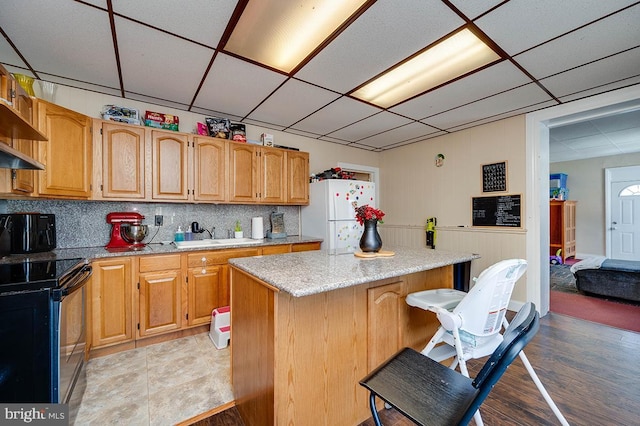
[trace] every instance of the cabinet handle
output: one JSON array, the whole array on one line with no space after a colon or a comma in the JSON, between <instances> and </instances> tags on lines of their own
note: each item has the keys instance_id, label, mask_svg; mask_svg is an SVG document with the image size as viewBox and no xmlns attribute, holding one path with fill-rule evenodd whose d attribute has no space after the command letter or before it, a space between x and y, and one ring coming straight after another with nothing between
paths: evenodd
<instances>
[{"instance_id":1,"label":"cabinet handle","mask_svg":"<svg viewBox=\"0 0 640 426\"><path fill-rule=\"evenodd\" d=\"M207 261L206 257L202 257L201 262L202 260L202 269L201 273L204 274L206 273L206 261Z\"/></svg>"}]
</instances>

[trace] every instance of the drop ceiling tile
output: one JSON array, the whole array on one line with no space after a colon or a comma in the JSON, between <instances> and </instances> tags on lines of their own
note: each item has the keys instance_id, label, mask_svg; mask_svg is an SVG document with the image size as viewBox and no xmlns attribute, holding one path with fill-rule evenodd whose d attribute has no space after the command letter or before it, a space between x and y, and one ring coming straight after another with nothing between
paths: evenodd
<instances>
[{"instance_id":1,"label":"drop ceiling tile","mask_svg":"<svg viewBox=\"0 0 640 426\"><path fill-rule=\"evenodd\" d=\"M199 113L204 115L208 117L221 117L228 118L229 120L238 122L242 120L242 117L214 110L204 108L196 107L192 107L190 112Z\"/></svg>"},{"instance_id":2,"label":"drop ceiling tile","mask_svg":"<svg viewBox=\"0 0 640 426\"><path fill-rule=\"evenodd\" d=\"M603 133L617 131L621 131L629 129L635 129L640 127L640 109L605 117L596 119L591 121L596 128Z\"/></svg>"},{"instance_id":3,"label":"drop ceiling tile","mask_svg":"<svg viewBox=\"0 0 640 426\"><path fill-rule=\"evenodd\" d=\"M565 140L563 143L572 149L577 150L581 150L589 148L603 148L611 145L608 139L600 134L595 135L587 136L582 137L574 138L570 140Z\"/></svg>"},{"instance_id":4,"label":"drop ceiling tile","mask_svg":"<svg viewBox=\"0 0 640 426\"><path fill-rule=\"evenodd\" d=\"M556 106L559 104L554 100L550 100L538 103L524 107L511 110L501 114L499 114L474 121L470 121L464 124L447 129L449 132L453 132L478 126L517 116L549 107Z\"/></svg>"},{"instance_id":5,"label":"drop ceiling tile","mask_svg":"<svg viewBox=\"0 0 640 426\"><path fill-rule=\"evenodd\" d=\"M295 79L290 79L279 88L270 97L248 116L248 118L281 125L286 127L291 125L302 119L341 96L341 95Z\"/></svg>"},{"instance_id":6,"label":"drop ceiling tile","mask_svg":"<svg viewBox=\"0 0 640 426\"><path fill-rule=\"evenodd\" d=\"M391 129L405 125L411 122L411 120L401 117L395 114L384 111L350 125L328 135L334 137L354 142Z\"/></svg>"},{"instance_id":7,"label":"drop ceiling tile","mask_svg":"<svg viewBox=\"0 0 640 426\"><path fill-rule=\"evenodd\" d=\"M346 97L343 97L321 109L310 116L292 126L294 128L300 130L318 134L328 134L357 121L361 120L380 111L378 108L363 103Z\"/></svg>"},{"instance_id":8,"label":"drop ceiling tile","mask_svg":"<svg viewBox=\"0 0 640 426\"><path fill-rule=\"evenodd\" d=\"M390 130L358 141L359 144L374 147L385 147L389 145L393 145L410 140L414 140L417 138L421 138L433 133L438 132L438 130L419 122L412 122L401 127Z\"/></svg>"},{"instance_id":9,"label":"drop ceiling tile","mask_svg":"<svg viewBox=\"0 0 640 426\"><path fill-rule=\"evenodd\" d=\"M288 133L295 134L295 135L304 136L308 137L312 139L318 139L320 135L312 133L294 129L293 128L289 128L285 131Z\"/></svg>"},{"instance_id":10,"label":"drop ceiling tile","mask_svg":"<svg viewBox=\"0 0 640 426\"><path fill-rule=\"evenodd\" d=\"M514 55L590 22L603 16L632 4L636 0L612 0L608 1L594 0L539 0L535 1L525 0L511 0L475 22L490 38L496 42L510 55Z\"/></svg>"},{"instance_id":11,"label":"drop ceiling tile","mask_svg":"<svg viewBox=\"0 0 640 426\"><path fill-rule=\"evenodd\" d=\"M629 51L571 70L541 80L541 83L552 93L557 97L560 97L579 92L621 80L636 76L640 73L640 47Z\"/></svg>"},{"instance_id":12,"label":"drop ceiling tile","mask_svg":"<svg viewBox=\"0 0 640 426\"><path fill-rule=\"evenodd\" d=\"M286 80L286 76L249 63L224 54L217 54L212 67L195 101L196 106L216 110L223 109L227 113L244 117L249 113L272 92Z\"/></svg>"},{"instance_id":13,"label":"drop ceiling tile","mask_svg":"<svg viewBox=\"0 0 640 426\"><path fill-rule=\"evenodd\" d=\"M24 70L28 69L27 65L24 62L7 41L4 37L0 37L0 62L8 66L18 67ZM2 25L0 17L0 28ZM14 72L20 72L19 70ZM21 73L25 74L24 72Z\"/></svg>"},{"instance_id":14,"label":"drop ceiling tile","mask_svg":"<svg viewBox=\"0 0 640 426\"><path fill-rule=\"evenodd\" d=\"M323 136L317 139L321 140L339 144L346 145L350 145L352 142L328 136Z\"/></svg>"},{"instance_id":15,"label":"drop ceiling tile","mask_svg":"<svg viewBox=\"0 0 640 426\"><path fill-rule=\"evenodd\" d=\"M483 13L497 5L501 3L504 0L476 0L472 1L464 0L453 0L450 2L464 14L464 15L473 20Z\"/></svg>"},{"instance_id":16,"label":"drop ceiling tile","mask_svg":"<svg viewBox=\"0 0 640 426\"><path fill-rule=\"evenodd\" d=\"M617 14L550 42L515 57L515 60L535 77L539 79L604 57L640 45L640 4L628 10L625 14Z\"/></svg>"},{"instance_id":17,"label":"drop ceiling tile","mask_svg":"<svg viewBox=\"0 0 640 426\"><path fill-rule=\"evenodd\" d=\"M549 96L533 82L524 86L486 98L481 100L428 118L422 121L427 124L440 129L447 130L453 128L472 122L489 118L515 110L547 101L549 100Z\"/></svg>"},{"instance_id":18,"label":"drop ceiling tile","mask_svg":"<svg viewBox=\"0 0 640 426\"><path fill-rule=\"evenodd\" d=\"M42 80L52 82L58 84L80 89L96 92L118 97L121 97L121 92L119 88L115 87L111 88L107 87L84 82L80 82L75 80L71 80L64 78L43 73L39 73L39 76Z\"/></svg>"},{"instance_id":19,"label":"drop ceiling tile","mask_svg":"<svg viewBox=\"0 0 640 426\"><path fill-rule=\"evenodd\" d=\"M116 18L115 23L117 33L124 87L127 91L189 105L213 53L213 50L149 28L121 18ZM167 56L171 56L171 60L167 60Z\"/></svg>"},{"instance_id":20,"label":"drop ceiling tile","mask_svg":"<svg viewBox=\"0 0 640 426\"><path fill-rule=\"evenodd\" d=\"M636 85L640 84L640 75L638 75L633 77L613 82L608 84L593 88L591 88L564 96L559 96L558 99L563 102L568 102L603 93Z\"/></svg>"},{"instance_id":21,"label":"drop ceiling tile","mask_svg":"<svg viewBox=\"0 0 640 426\"><path fill-rule=\"evenodd\" d=\"M174 0L138 0L134 1L117 1L113 2L114 13L122 14L144 23L186 38L216 48L236 5L236 1L218 0L190 0L186 2L178 2ZM162 49L161 45L153 44L154 49ZM162 11L162 13L154 13L154 11Z\"/></svg>"},{"instance_id":22,"label":"drop ceiling tile","mask_svg":"<svg viewBox=\"0 0 640 426\"><path fill-rule=\"evenodd\" d=\"M627 145L635 145L640 151L640 127L633 127L635 128L628 128L624 130L616 131L612 131L606 134L606 137L614 144L621 147ZM640 126L640 122L636 125Z\"/></svg>"},{"instance_id":23,"label":"drop ceiling tile","mask_svg":"<svg viewBox=\"0 0 640 426\"><path fill-rule=\"evenodd\" d=\"M616 145L622 152L627 153L640 152L640 140L636 137L634 141L631 141L623 143L616 143Z\"/></svg>"},{"instance_id":24,"label":"drop ceiling tile","mask_svg":"<svg viewBox=\"0 0 640 426\"><path fill-rule=\"evenodd\" d=\"M245 118L241 121L244 123L262 127L266 127L282 131L282 130L286 130L287 126L274 124L274 123L260 121L258 120L253 120L250 118Z\"/></svg>"},{"instance_id":25,"label":"drop ceiling tile","mask_svg":"<svg viewBox=\"0 0 640 426\"><path fill-rule=\"evenodd\" d=\"M60 3L43 0L36 0L27 2L3 2L0 17L0 26L20 51L28 62L36 71L110 87L118 87L118 77L108 16L106 12L75 2L65 2L64 7L60 7ZM46 34L46 39L34 36L36 29L38 34Z\"/></svg>"},{"instance_id":26,"label":"drop ceiling tile","mask_svg":"<svg viewBox=\"0 0 640 426\"><path fill-rule=\"evenodd\" d=\"M549 137L555 141L562 141L574 139L601 134L601 133L594 125L591 121L586 121L584 122L576 123L569 126L563 126L549 129Z\"/></svg>"},{"instance_id":27,"label":"drop ceiling tile","mask_svg":"<svg viewBox=\"0 0 640 426\"><path fill-rule=\"evenodd\" d=\"M176 102L170 100L155 98L157 97L148 96L131 92L125 92L125 97L128 99L134 100L151 104L154 106L177 109L186 111L188 109L188 105L182 103ZM191 132L194 129L180 129L183 131ZM150 107L149 110L157 112L163 112L155 110ZM144 115L144 110L140 112Z\"/></svg>"},{"instance_id":28,"label":"drop ceiling tile","mask_svg":"<svg viewBox=\"0 0 640 426\"><path fill-rule=\"evenodd\" d=\"M529 83L530 79L510 62L504 61L497 64L414 99L392 108L389 110L416 119L422 119L448 110L515 87Z\"/></svg>"},{"instance_id":29,"label":"drop ceiling tile","mask_svg":"<svg viewBox=\"0 0 640 426\"><path fill-rule=\"evenodd\" d=\"M401 5L392 1L377 2L372 6L329 45L296 74L296 77L332 90L343 92L349 91L369 79L462 25L465 22L439 0L404 0Z\"/></svg>"}]
</instances>

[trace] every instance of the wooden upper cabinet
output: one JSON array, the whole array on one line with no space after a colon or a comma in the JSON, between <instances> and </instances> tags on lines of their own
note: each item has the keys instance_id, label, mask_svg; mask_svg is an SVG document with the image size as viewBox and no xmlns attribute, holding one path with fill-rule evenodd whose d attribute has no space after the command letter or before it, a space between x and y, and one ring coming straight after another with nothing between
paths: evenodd
<instances>
[{"instance_id":1,"label":"wooden upper cabinet","mask_svg":"<svg viewBox=\"0 0 640 426\"><path fill-rule=\"evenodd\" d=\"M287 151L287 195L286 202L293 204L309 204L309 153L296 151Z\"/></svg>"},{"instance_id":2,"label":"wooden upper cabinet","mask_svg":"<svg viewBox=\"0 0 640 426\"><path fill-rule=\"evenodd\" d=\"M286 179L287 174L286 151L278 149L263 148L259 148L260 176L260 202L267 203L285 203L286 189L287 184Z\"/></svg>"},{"instance_id":3,"label":"wooden upper cabinet","mask_svg":"<svg viewBox=\"0 0 640 426\"><path fill-rule=\"evenodd\" d=\"M152 199L157 200L188 200L188 159L187 155L188 147L188 135L174 132L158 131L154 130L151 132L152 148Z\"/></svg>"},{"instance_id":4,"label":"wooden upper cabinet","mask_svg":"<svg viewBox=\"0 0 640 426\"><path fill-rule=\"evenodd\" d=\"M201 201L226 201L227 197L227 141L223 139L207 138L195 137L194 142L194 200Z\"/></svg>"},{"instance_id":5,"label":"wooden upper cabinet","mask_svg":"<svg viewBox=\"0 0 640 426\"><path fill-rule=\"evenodd\" d=\"M84 115L45 101L37 100L38 126L39 130L47 136L48 141L42 141L38 143L38 160L45 164L45 171L38 171L38 193L42 195L79 198L89 198L91 193L92 155L91 119Z\"/></svg>"},{"instance_id":6,"label":"wooden upper cabinet","mask_svg":"<svg viewBox=\"0 0 640 426\"><path fill-rule=\"evenodd\" d=\"M259 173L259 164L257 154L257 148L249 144L235 143L229 142L229 165L230 169L229 186L229 201L254 203L259 201L258 187Z\"/></svg>"},{"instance_id":7,"label":"wooden upper cabinet","mask_svg":"<svg viewBox=\"0 0 640 426\"><path fill-rule=\"evenodd\" d=\"M111 198L145 199L145 131L144 127L104 122L102 126L101 148L101 164L102 168L101 179L102 198Z\"/></svg>"}]
</instances>

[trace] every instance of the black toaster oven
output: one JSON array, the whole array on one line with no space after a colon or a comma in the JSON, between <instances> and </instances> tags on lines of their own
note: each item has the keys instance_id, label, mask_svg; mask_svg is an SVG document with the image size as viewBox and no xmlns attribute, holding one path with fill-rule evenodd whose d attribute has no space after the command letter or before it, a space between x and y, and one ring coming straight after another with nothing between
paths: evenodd
<instances>
[{"instance_id":1,"label":"black toaster oven","mask_svg":"<svg viewBox=\"0 0 640 426\"><path fill-rule=\"evenodd\" d=\"M52 250L56 248L56 230L55 215L51 214L31 213L0 214L0 255L31 253L44 252Z\"/></svg>"}]
</instances>

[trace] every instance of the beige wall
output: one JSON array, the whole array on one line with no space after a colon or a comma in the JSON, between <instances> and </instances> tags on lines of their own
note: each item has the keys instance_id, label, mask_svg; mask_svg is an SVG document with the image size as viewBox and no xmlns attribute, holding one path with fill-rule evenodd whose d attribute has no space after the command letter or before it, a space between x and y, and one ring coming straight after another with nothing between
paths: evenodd
<instances>
[{"instance_id":1,"label":"beige wall","mask_svg":"<svg viewBox=\"0 0 640 426\"><path fill-rule=\"evenodd\" d=\"M439 222L436 249L466 251L480 254L482 258L472 263L472 273L476 276L485 268L500 260L513 257L526 258L526 229L471 228L471 197L483 196L481 182L481 165L506 161L508 169L507 184L508 193L519 194L525 199L525 116L518 116L454 133L381 153L381 199L380 206L386 212L385 223L381 226L382 240L395 244L425 247L424 226L427 218L435 216ZM519 301L526 301L526 280L520 280L512 297ZM435 167L435 156L440 153L445 156L444 166ZM523 205L523 226L527 208Z\"/></svg>"},{"instance_id":2,"label":"beige wall","mask_svg":"<svg viewBox=\"0 0 640 426\"><path fill-rule=\"evenodd\" d=\"M550 163L550 173L566 173L568 177L567 186L569 190L569 199L577 201L576 218L576 238L577 258L583 258L589 255L605 255L606 251L605 194L605 176L604 169L609 168L640 165L640 153L602 157L573 161Z\"/></svg>"}]
</instances>

